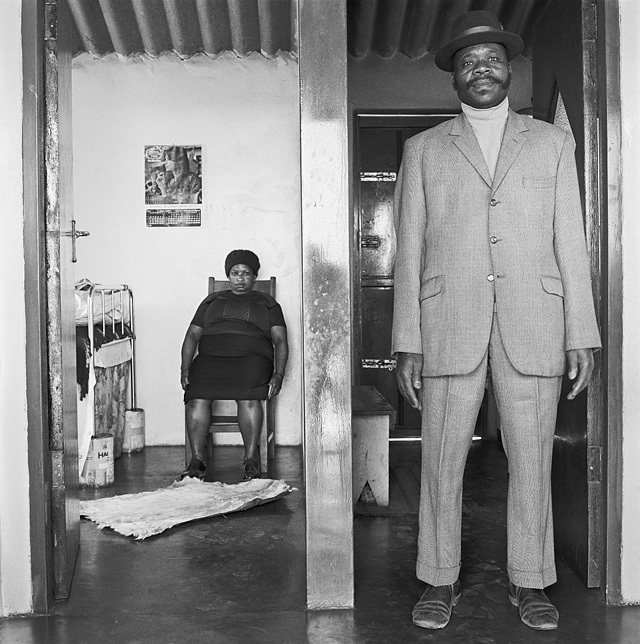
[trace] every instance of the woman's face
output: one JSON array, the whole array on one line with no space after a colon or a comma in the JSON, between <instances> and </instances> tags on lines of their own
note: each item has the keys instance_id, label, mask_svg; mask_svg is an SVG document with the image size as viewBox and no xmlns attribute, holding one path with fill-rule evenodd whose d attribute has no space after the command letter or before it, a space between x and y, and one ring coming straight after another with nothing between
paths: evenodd
<instances>
[{"instance_id":1,"label":"woman's face","mask_svg":"<svg viewBox=\"0 0 640 644\"><path fill-rule=\"evenodd\" d=\"M242 264L237 264L232 267L229 276L229 280L231 289L234 294L242 294L250 292L252 289L256 280L256 276L253 271L249 266Z\"/></svg>"}]
</instances>

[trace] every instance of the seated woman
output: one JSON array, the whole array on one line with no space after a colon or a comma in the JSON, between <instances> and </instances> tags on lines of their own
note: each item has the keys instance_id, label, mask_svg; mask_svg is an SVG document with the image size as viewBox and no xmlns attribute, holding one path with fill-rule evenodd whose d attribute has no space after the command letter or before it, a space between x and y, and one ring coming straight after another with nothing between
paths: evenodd
<instances>
[{"instance_id":1,"label":"seated woman","mask_svg":"<svg viewBox=\"0 0 640 644\"><path fill-rule=\"evenodd\" d=\"M199 306L187 331L182 345L181 384L184 391L186 426L192 452L192 460L180 477L204 478L206 471L205 447L211 421L211 404L213 400L235 399L238 409L238 422L245 449L243 475L245 480L260 477L259 443L263 412L261 401L277 395L281 389L288 356L287 330L280 305L271 296L253 290L260 266L259 259L252 251L239 249L230 252L225 261L225 270L230 283L230 290L211 293Z\"/></svg>"}]
</instances>

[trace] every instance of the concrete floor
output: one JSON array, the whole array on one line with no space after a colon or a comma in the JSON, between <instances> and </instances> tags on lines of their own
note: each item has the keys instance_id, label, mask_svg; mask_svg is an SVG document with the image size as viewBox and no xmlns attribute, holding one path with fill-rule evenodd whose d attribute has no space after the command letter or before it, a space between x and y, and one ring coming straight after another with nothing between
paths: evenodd
<instances>
[{"instance_id":1,"label":"concrete floor","mask_svg":"<svg viewBox=\"0 0 640 644\"><path fill-rule=\"evenodd\" d=\"M409 616L423 586L414 576L417 526L416 514L356 518L354 522L355 544L355 610L314 612L305 610L305 569L304 502L299 449L279 447L270 477L282 478L299 489L281 500L240 513L179 526L140 543L83 520L80 553L70 600L53 605L49 615L0 621L1 644L269 644L379 644L435 641L475 644L559 643L638 644L640 640L640 607L604 607L598 590L587 590L567 568L559 563L559 581L547 592L562 614L559 631L535 632L522 625L507 599L504 532L506 472L504 457L496 443L474 443L469 457L464 504L462 598L447 629L432 632L413 627ZM168 485L182 467L183 449L174 447L148 447L143 451L117 460L115 487L83 491L84 498L153 489ZM214 478L229 483L239 481L241 462L240 448L228 447L216 449ZM419 447L394 444L391 459L402 466L414 466L419 460Z\"/></svg>"}]
</instances>

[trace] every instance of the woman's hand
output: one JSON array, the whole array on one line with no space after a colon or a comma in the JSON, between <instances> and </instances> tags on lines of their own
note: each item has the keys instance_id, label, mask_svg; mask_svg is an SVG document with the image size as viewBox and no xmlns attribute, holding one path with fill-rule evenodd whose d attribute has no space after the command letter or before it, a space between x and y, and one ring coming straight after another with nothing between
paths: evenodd
<instances>
[{"instance_id":1,"label":"woman's hand","mask_svg":"<svg viewBox=\"0 0 640 644\"><path fill-rule=\"evenodd\" d=\"M281 389L288 358L288 348L287 331L286 327L280 326L272 326L271 331L272 341L274 345L275 371L269 383L268 395L268 399L278 395Z\"/></svg>"},{"instance_id":2,"label":"woman's hand","mask_svg":"<svg viewBox=\"0 0 640 644\"><path fill-rule=\"evenodd\" d=\"M199 341L203 333L203 328L191 324L188 328L184 338L181 350L181 358L180 362L181 368L180 380L183 391L185 390L189 383L189 369L198 346ZM188 367L181 367L186 364Z\"/></svg>"},{"instance_id":3,"label":"woman's hand","mask_svg":"<svg viewBox=\"0 0 640 644\"><path fill-rule=\"evenodd\" d=\"M276 373L274 373L269 383L268 388L268 400L278 395L281 389L283 381L283 375Z\"/></svg>"}]
</instances>

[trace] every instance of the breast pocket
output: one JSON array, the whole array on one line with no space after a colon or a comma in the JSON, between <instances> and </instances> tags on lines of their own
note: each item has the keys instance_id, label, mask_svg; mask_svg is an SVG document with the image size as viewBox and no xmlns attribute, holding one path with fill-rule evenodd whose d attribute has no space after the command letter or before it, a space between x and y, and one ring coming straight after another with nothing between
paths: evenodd
<instances>
[{"instance_id":1,"label":"breast pocket","mask_svg":"<svg viewBox=\"0 0 640 644\"><path fill-rule=\"evenodd\" d=\"M537 190L541 190L553 188L555 185L555 177L551 176L546 177L523 177L523 187L526 189Z\"/></svg>"}]
</instances>

